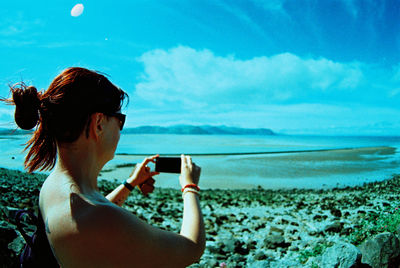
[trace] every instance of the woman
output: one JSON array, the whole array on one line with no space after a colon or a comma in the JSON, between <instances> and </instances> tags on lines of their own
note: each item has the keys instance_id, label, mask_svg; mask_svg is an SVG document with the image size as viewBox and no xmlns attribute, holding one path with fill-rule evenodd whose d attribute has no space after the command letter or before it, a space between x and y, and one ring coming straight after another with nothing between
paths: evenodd
<instances>
[{"instance_id":1,"label":"woman","mask_svg":"<svg viewBox=\"0 0 400 268\"><path fill-rule=\"evenodd\" d=\"M183 220L180 234L166 231L152 226L141 220L130 212L120 207L134 187L139 185L145 193L153 191L153 177L159 173L149 171L148 163L154 162L157 155L147 158L135 168L130 177L121 185L105 197L100 194L97 185L97 177L103 166L113 158L126 117L120 111L126 94L101 74L82 68L69 68L56 77L47 90L42 95L33 87L27 87L21 84L11 88L13 98L6 101L16 105L15 120L19 127L26 129L37 127L27 146L29 150L24 164L29 171L53 169L40 190L39 206L51 248L60 266L65 267L183 267L199 260L205 248L205 235L203 221L198 199L200 168L194 164L189 156L182 155L182 165L179 180L183 190Z\"/></svg>"}]
</instances>

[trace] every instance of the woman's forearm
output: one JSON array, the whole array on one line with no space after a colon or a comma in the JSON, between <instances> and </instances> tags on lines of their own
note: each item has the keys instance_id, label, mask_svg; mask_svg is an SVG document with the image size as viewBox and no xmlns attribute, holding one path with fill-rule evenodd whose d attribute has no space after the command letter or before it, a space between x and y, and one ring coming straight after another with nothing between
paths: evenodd
<instances>
[{"instance_id":1,"label":"woman's forearm","mask_svg":"<svg viewBox=\"0 0 400 268\"><path fill-rule=\"evenodd\" d=\"M125 201L129 195L131 191L126 187L123 184L119 185L119 186L106 196L107 199L111 202L119 206L121 206Z\"/></svg>"},{"instance_id":2,"label":"woman's forearm","mask_svg":"<svg viewBox=\"0 0 400 268\"><path fill-rule=\"evenodd\" d=\"M184 201L183 220L180 234L186 237L195 243L199 259L204 251L205 245L205 232L203 218L201 211L198 195L192 192L188 192L183 195Z\"/></svg>"}]
</instances>

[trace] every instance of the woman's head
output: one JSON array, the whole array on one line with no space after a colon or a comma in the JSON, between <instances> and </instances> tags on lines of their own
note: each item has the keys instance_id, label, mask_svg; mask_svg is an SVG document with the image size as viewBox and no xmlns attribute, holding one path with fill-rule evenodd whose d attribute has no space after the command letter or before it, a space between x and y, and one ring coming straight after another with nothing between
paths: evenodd
<instances>
[{"instance_id":1,"label":"woman's head","mask_svg":"<svg viewBox=\"0 0 400 268\"><path fill-rule=\"evenodd\" d=\"M54 79L47 90L43 93L38 93L35 87L25 85L21 83L11 87L12 95L12 99L5 100L16 105L15 116L15 120L18 126L23 129L31 129L38 126L33 135L26 148L30 148L25 161L25 165L30 172L39 169L43 170L53 168L55 163L57 151L56 143L69 143L75 141L83 132L88 137L91 114L98 112L111 116L116 116L120 110L124 100L127 96L126 93L114 85L103 75L97 72L82 68L74 67L65 70Z\"/></svg>"}]
</instances>

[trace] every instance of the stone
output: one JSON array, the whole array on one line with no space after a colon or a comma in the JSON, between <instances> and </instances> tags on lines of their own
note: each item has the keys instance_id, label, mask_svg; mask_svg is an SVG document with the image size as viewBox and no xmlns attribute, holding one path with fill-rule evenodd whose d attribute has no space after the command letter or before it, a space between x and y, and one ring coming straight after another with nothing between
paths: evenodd
<instances>
[{"instance_id":1,"label":"stone","mask_svg":"<svg viewBox=\"0 0 400 268\"><path fill-rule=\"evenodd\" d=\"M269 261L267 260L261 260L259 261L255 261L253 262L249 265L246 267L256 268L260 268L271 267L271 265Z\"/></svg>"},{"instance_id":2,"label":"stone","mask_svg":"<svg viewBox=\"0 0 400 268\"><path fill-rule=\"evenodd\" d=\"M285 238L281 235L274 234L272 235L268 235L264 240L264 244L266 248L274 249L279 247L283 247L286 248L290 246L290 243L286 243L285 240Z\"/></svg>"},{"instance_id":3,"label":"stone","mask_svg":"<svg viewBox=\"0 0 400 268\"><path fill-rule=\"evenodd\" d=\"M18 258L17 252L14 252L14 246L10 248L9 244L13 244L12 243L17 237L18 239L18 235L11 225L9 225L5 222L1 221L0 224L0 262L3 268L4 267L12 267L16 262L17 264L17 256Z\"/></svg>"},{"instance_id":4,"label":"stone","mask_svg":"<svg viewBox=\"0 0 400 268\"><path fill-rule=\"evenodd\" d=\"M245 243L240 241L241 240L236 240L235 243L234 253L237 254L243 255L247 255L249 252L249 248L245 246Z\"/></svg>"},{"instance_id":5,"label":"stone","mask_svg":"<svg viewBox=\"0 0 400 268\"><path fill-rule=\"evenodd\" d=\"M281 234L284 234L284 230L280 228L273 226L270 227L270 232Z\"/></svg>"},{"instance_id":6,"label":"stone","mask_svg":"<svg viewBox=\"0 0 400 268\"><path fill-rule=\"evenodd\" d=\"M254 260L263 260L267 259L267 258L266 254L262 251L257 251L254 255Z\"/></svg>"},{"instance_id":7,"label":"stone","mask_svg":"<svg viewBox=\"0 0 400 268\"><path fill-rule=\"evenodd\" d=\"M327 216L326 215L316 214L317 215L313 216L313 220L317 221L321 221L327 219Z\"/></svg>"},{"instance_id":8,"label":"stone","mask_svg":"<svg viewBox=\"0 0 400 268\"><path fill-rule=\"evenodd\" d=\"M362 256L361 262L369 265L374 268L377 267L398 267L400 263L400 245L399 240L394 234L387 232L376 235L359 246Z\"/></svg>"},{"instance_id":9,"label":"stone","mask_svg":"<svg viewBox=\"0 0 400 268\"><path fill-rule=\"evenodd\" d=\"M211 259L209 259L204 263L200 263L203 265L200 267L218 267L218 261L215 259L209 258Z\"/></svg>"},{"instance_id":10,"label":"stone","mask_svg":"<svg viewBox=\"0 0 400 268\"><path fill-rule=\"evenodd\" d=\"M330 211L332 215L339 218L342 217L342 213L341 210L340 210L336 208L332 208Z\"/></svg>"},{"instance_id":11,"label":"stone","mask_svg":"<svg viewBox=\"0 0 400 268\"><path fill-rule=\"evenodd\" d=\"M336 221L337 222L334 222L325 226L324 231L327 232L331 232L340 233L342 229L343 226L342 225L340 222Z\"/></svg>"},{"instance_id":12,"label":"stone","mask_svg":"<svg viewBox=\"0 0 400 268\"><path fill-rule=\"evenodd\" d=\"M361 253L359 249L355 246L349 243L339 242L326 250L321 257L321 261L320 266L323 267L331 267L346 268L355 267L360 264L361 258Z\"/></svg>"}]
</instances>

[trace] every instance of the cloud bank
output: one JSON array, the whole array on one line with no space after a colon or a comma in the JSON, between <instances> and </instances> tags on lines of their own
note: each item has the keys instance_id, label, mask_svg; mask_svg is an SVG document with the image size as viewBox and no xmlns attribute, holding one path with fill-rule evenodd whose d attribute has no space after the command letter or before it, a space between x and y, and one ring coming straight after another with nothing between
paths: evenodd
<instances>
[{"instance_id":1,"label":"cloud bank","mask_svg":"<svg viewBox=\"0 0 400 268\"><path fill-rule=\"evenodd\" d=\"M160 103L165 104L170 103L201 106L220 103L231 104L245 104L300 103L305 101L318 100L322 97L335 97L340 98L339 94L343 95L356 89L366 82L363 72L357 63L342 64L325 59L304 59L289 53L280 54L269 57L257 57L247 60L237 59L233 56L222 57L214 55L210 50L197 50L187 47L180 46L169 50L153 50L142 55L138 60L144 64L144 71L141 82L136 85L136 93L143 98L149 100L155 100Z\"/></svg>"},{"instance_id":2,"label":"cloud bank","mask_svg":"<svg viewBox=\"0 0 400 268\"><path fill-rule=\"evenodd\" d=\"M371 66L357 62L345 63L336 62L323 58L302 58L290 53L284 53L271 56L256 57L244 60L235 58L235 56L218 56L208 49L197 50L183 45L167 50L158 49L144 53L138 60L144 65L144 70L136 86L135 97L151 104L153 108L174 115L175 123L200 123L209 122L218 124L222 123L247 127L274 127L283 130L292 128L351 129L353 125L360 129L380 125L398 127L400 121L394 118L400 114L395 106L385 105L392 103L400 97L398 87L400 68L396 68L389 75ZM166 118L158 114L158 120L167 123ZM179 117L182 113L190 116L191 122L183 116ZM318 127L306 125L318 123Z\"/></svg>"}]
</instances>

